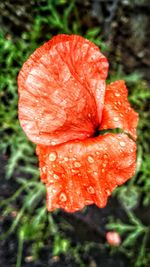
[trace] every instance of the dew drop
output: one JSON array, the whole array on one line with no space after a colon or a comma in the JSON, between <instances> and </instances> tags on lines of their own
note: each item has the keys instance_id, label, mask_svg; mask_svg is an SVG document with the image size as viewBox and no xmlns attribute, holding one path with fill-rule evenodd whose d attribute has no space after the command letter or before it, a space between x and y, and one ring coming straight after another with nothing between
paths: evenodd
<instances>
[{"instance_id":1,"label":"dew drop","mask_svg":"<svg viewBox=\"0 0 150 267\"><path fill-rule=\"evenodd\" d=\"M97 176L98 174L99 173L95 171L93 172L94 176Z\"/></svg>"},{"instance_id":2,"label":"dew drop","mask_svg":"<svg viewBox=\"0 0 150 267\"><path fill-rule=\"evenodd\" d=\"M62 202L66 202L67 198L66 194L65 193L61 193L59 197L59 198Z\"/></svg>"},{"instance_id":3,"label":"dew drop","mask_svg":"<svg viewBox=\"0 0 150 267\"><path fill-rule=\"evenodd\" d=\"M90 194L94 194L95 192L94 188L91 186L90 185L87 189L88 193Z\"/></svg>"},{"instance_id":4,"label":"dew drop","mask_svg":"<svg viewBox=\"0 0 150 267\"><path fill-rule=\"evenodd\" d=\"M108 158L108 155L106 154L105 153L103 157L104 159Z\"/></svg>"},{"instance_id":5,"label":"dew drop","mask_svg":"<svg viewBox=\"0 0 150 267\"><path fill-rule=\"evenodd\" d=\"M102 164L104 168L105 168L107 164L105 163Z\"/></svg>"},{"instance_id":6,"label":"dew drop","mask_svg":"<svg viewBox=\"0 0 150 267\"><path fill-rule=\"evenodd\" d=\"M53 141L52 140L51 145L55 146L53 145L56 145L56 143L57 142Z\"/></svg>"},{"instance_id":7,"label":"dew drop","mask_svg":"<svg viewBox=\"0 0 150 267\"><path fill-rule=\"evenodd\" d=\"M125 147L126 143L125 145L125 142L121 141L119 142L120 146Z\"/></svg>"},{"instance_id":8,"label":"dew drop","mask_svg":"<svg viewBox=\"0 0 150 267\"><path fill-rule=\"evenodd\" d=\"M103 169L100 171L103 173L106 171Z\"/></svg>"},{"instance_id":9,"label":"dew drop","mask_svg":"<svg viewBox=\"0 0 150 267\"><path fill-rule=\"evenodd\" d=\"M42 167L42 172L45 173L46 173L46 166Z\"/></svg>"},{"instance_id":10,"label":"dew drop","mask_svg":"<svg viewBox=\"0 0 150 267\"><path fill-rule=\"evenodd\" d=\"M73 173L77 173L77 170L73 169L71 169L72 174Z\"/></svg>"},{"instance_id":11,"label":"dew drop","mask_svg":"<svg viewBox=\"0 0 150 267\"><path fill-rule=\"evenodd\" d=\"M56 152L51 152L49 155L49 160L51 161L55 161L57 157L57 156Z\"/></svg>"},{"instance_id":12,"label":"dew drop","mask_svg":"<svg viewBox=\"0 0 150 267\"><path fill-rule=\"evenodd\" d=\"M120 94L116 92L115 95L117 98L118 96L119 98Z\"/></svg>"},{"instance_id":13,"label":"dew drop","mask_svg":"<svg viewBox=\"0 0 150 267\"><path fill-rule=\"evenodd\" d=\"M56 174L53 175L54 179L58 180L60 177Z\"/></svg>"},{"instance_id":14,"label":"dew drop","mask_svg":"<svg viewBox=\"0 0 150 267\"><path fill-rule=\"evenodd\" d=\"M111 191L108 189L105 190L108 196L112 195L111 194Z\"/></svg>"},{"instance_id":15,"label":"dew drop","mask_svg":"<svg viewBox=\"0 0 150 267\"><path fill-rule=\"evenodd\" d=\"M58 191L56 189L52 189L52 193L54 194Z\"/></svg>"},{"instance_id":16,"label":"dew drop","mask_svg":"<svg viewBox=\"0 0 150 267\"><path fill-rule=\"evenodd\" d=\"M68 162L67 161L69 160L68 157L64 157L64 161Z\"/></svg>"},{"instance_id":17,"label":"dew drop","mask_svg":"<svg viewBox=\"0 0 150 267\"><path fill-rule=\"evenodd\" d=\"M78 168L78 167L82 167L81 166L80 162L76 162L78 161L74 162L74 166Z\"/></svg>"},{"instance_id":18,"label":"dew drop","mask_svg":"<svg viewBox=\"0 0 150 267\"><path fill-rule=\"evenodd\" d=\"M92 156L88 156L88 162L90 163L94 163L94 158Z\"/></svg>"},{"instance_id":19,"label":"dew drop","mask_svg":"<svg viewBox=\"0 0 150 267\"><path fill-rule=\"evenodd\" d=\"M118 117L114 117L113 120L117 122L118 120L119 122L119 118Z\"/></svg>"}]
</instances>

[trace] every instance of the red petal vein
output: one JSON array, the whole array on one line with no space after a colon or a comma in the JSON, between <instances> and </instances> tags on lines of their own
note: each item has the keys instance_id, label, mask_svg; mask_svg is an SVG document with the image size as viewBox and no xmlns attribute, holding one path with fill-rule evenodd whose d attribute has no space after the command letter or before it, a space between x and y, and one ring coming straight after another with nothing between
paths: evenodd
<instances>
[{"instance_id":1,"label":"red petal vein","mask_svg":"<svg viewBox=\"0 0 150 267\"><path fill-rule=\"evenodd\" d=\"M58 35L36 50L24 64L18 78L19 92L19 117L21 125L30 140L37 144L52 145L59 144L70 140L79 139L81 140L93 135L101 120L103 106L104 102L105 82L108 66L107 59L102 55L97 46L82 37L75 35Z\"/></svg>"}]
</instances>

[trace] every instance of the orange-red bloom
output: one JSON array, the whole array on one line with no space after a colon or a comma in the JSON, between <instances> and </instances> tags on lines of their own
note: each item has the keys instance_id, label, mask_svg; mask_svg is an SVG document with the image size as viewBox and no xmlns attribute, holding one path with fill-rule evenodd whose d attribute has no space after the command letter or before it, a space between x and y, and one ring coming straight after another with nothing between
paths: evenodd
<instances>
[{"instance_id":1,"label":"orange-red bloom","mask_svg":"<svg viewBox=\"0 0 150 267\"><path fill-rule=\"evenodd\" d=\"M135 173L136 149L135 142L125 134L129 133L132 138L136 140L136 128L138 120L138 115L131 107L127 98L127 90L124 81L117 81L111 84L106 87L105 82L107 76L108 64L107 60L93 43L77 35L63 35L62 34L53 38L35 51L24 64L19 74L18 80L19 90L19 119L22 127L30 140L37 144L37 154L39 158L41 178L46 185L47 191L47 207L49 211L53 210L60 207L70 212L82 209L86 205L94 203L100 207L106 206L108 196L111 194L114 188L128 180ZM110 129L121 128L125 133L119 134L108 133L103 135L96 136L98 130Z\"/></svg>"}]
</instances>

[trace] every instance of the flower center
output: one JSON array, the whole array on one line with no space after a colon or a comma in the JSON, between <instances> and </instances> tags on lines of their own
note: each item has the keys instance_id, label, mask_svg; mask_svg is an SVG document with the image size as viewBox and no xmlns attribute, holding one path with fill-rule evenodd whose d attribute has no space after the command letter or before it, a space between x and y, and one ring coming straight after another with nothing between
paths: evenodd
<instances>
[{"instance_id":1,"label":"flower center","mask_svg":"<svg viewBox=\"0 0 150 267\"><path fill-rule=\"evenodd\" d=\"M94 132L93 137L96 137L100 135L99 127L97 127Z\"/></svg>"}]
</instances>

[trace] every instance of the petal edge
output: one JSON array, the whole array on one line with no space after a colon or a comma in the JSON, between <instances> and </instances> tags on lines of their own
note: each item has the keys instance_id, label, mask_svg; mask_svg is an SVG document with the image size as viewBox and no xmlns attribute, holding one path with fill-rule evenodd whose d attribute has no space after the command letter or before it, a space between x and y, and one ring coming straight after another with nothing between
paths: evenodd
<instances>
[{"instance_id":1,"label":"petal edge","mask_svg":"<svg viewBox=\"0 0 150 267\"><path fill-rule=\"evenodd\" d=\"M124 131L128 133L136 140L137 136L136 133L136 129L138 122L138 115L131 106L129 102L127 97L128 95L128 91L124 81L120 80L121 81L116 81L110 84L106 87L105 100L104 107L102 115L102 120L100 126L100 130L119 128L123 129Z\"/></svg>"}]
</instances>

